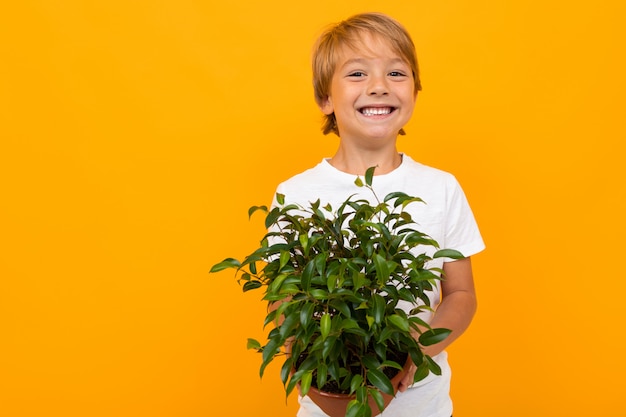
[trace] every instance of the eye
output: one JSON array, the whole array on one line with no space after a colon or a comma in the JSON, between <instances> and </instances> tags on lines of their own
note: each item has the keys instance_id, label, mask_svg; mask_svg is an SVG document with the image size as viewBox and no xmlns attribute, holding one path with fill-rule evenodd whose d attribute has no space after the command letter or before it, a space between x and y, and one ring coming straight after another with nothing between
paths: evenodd
<instances>
[{"instance_id":1,"label":"eye","mask_svg":"<svg viewBox=\"0 0 626 417\"><path fill-rule=\"evenodd\" d=\"M350 73L347 75L350 77L361 77L365 76L365 73L360 71L354 71Z\"/></svg>"},{"instance_id":2,"label":"eye","mask_svg":"<svg viewBox=\"0 0 626 417\"><path fill-rule=\"evenodd\" d=\"M406 76L406 74L402 72L398 71L393 71L389 73L390 76L395 77L401 77Z\"/></svg>"}]
</instances>

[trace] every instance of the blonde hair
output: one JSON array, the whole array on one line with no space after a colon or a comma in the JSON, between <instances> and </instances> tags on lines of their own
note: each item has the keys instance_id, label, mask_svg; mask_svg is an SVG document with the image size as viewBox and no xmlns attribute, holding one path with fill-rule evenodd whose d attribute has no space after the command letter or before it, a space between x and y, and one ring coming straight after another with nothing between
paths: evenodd
<instances>
[{"instance_id":1,"label":"blonde hair","mask_svg":"<svg viewBox=\"0 0 626 417\"><path fill-rule=\"evenodd\" d=\"M329 97L331 82L337 65L339 50L345 46L355 48L365 33L377 36L389 42L394 51L408 63L412 70L414 81L414 91L416 95L421 89L418 64L414 44L409 34L401 24L392 18L382 13L365 13L355 15L343 21L331 26L321 34L314 46L312 60L313 82L315 99L320 108ZM329 115L325 115L322 130L324 134L333 133L339 135L336 123L335 113ZM405 134L402 129L399 134Z\"/></svg>"}]
</instances>

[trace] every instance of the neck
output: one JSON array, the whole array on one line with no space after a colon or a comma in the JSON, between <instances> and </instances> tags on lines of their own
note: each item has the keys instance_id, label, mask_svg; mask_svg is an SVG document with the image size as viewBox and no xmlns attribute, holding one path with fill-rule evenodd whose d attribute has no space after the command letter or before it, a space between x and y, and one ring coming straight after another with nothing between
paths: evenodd
<instances>
[{"instance_id":1,"label":"neck","mask_svg":"<svg viewBox=\"0 0 626 417\"><path fill-rule=\"evenodd\" d=\"M342 146L340 146L335 155L328 161L332 166L343 172L356 175L364 175L366 170L372 166L376 166L375 175L379 175L386 174L394 170L400 166L402 162L402 157L394 146L384 150L378 150L369 152L362 150L358 152L349 151Z\"/></svg>"}]
</instances>

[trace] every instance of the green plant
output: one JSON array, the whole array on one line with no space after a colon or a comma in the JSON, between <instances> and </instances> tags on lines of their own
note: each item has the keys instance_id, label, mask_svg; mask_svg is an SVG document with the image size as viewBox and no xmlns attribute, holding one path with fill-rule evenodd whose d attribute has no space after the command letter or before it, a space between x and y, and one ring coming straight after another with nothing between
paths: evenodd
<instances>
[{"instance_id":1,"label":"green plant","mask_svg":"<svg viewBox=\"0 0 626 417\"><path fill-rule=\"evenodd\" d=\"M368 188L373 194L374 205L363 199L348 198L335 210L329 205L322 206L319 200L306 207L293 204L284 205L284 196L277 194L278 205L269 211L265 206L251 207L249 215L259 210L266 212L265 225L268 229L258 248L241 262L231 257L211 267L211 273L234 267L245 291L264 288L264 299L270 304L264 325L274 324L265 344L250 338L247 346L262 353L261 376L269 363L278 356L286 357L280 374L288 396L299 383L302 396L307 394L311 387L354 395L347 407L346 416L355 417L371 416L372 411L367 398L372 397L381 412L384 406L382 393L394 396L396 388L391 383L392 374L400 371L408 357L417 367L415 382L431 373L440 374L441 370L433 360L422 352L422 347L439 342L449 334L449 330L432 328L416 314L430 308L427 294L441 277L442 270L427 267L428 262L437 257L463 258L457 250L439 249L438 243L415 228L416 223L405 209L408 205L424 203L420 198L398 192L389 194L381 201L372 188L374 168L369 168L363 179L356 177L355 185ZM401 300L417 305L409 314L397 306Z\"/></svg>"}]
</instances>

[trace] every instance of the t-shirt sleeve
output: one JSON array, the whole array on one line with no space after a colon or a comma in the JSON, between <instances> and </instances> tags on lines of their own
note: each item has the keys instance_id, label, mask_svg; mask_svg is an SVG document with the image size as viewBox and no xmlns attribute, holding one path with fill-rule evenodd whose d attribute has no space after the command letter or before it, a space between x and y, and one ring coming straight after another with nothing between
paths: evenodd
<instances>
[{"instance_id":1,"label":"t-shirt sleeve","mask_svg":"<svg viewBox=\"0 0 626 417\"><path fill-rule=\"evenodd\" d=\"M455 178L451 183L448 195L448 211L445 217L445 243L444 247L457 250L467 257L474 255L484 250L485 245L476 221L465 194L457 180Z\"/></svg>"}]
</instances>

